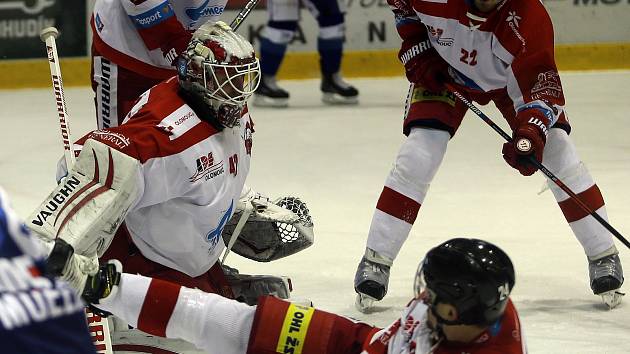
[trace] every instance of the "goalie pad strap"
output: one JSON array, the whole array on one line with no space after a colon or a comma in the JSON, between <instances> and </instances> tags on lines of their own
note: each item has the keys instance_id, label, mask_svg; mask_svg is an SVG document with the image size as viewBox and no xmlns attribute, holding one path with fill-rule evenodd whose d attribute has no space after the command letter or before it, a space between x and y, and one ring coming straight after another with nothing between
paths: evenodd
<instances>
[{"instance_id":1,"label":"goalie pad strap","mask_svg":"<svg viewBox=\"0 0 630 354\"><path fill-rule=\"evenodd\" d=\"M134 204L140 193L139 186L142 186L141 165L139 161L98 141L88 139L77 161L65 180L58 185L30 217L28 225L32 230L48 239L61 238L74 248L75 252L83 255L98 253L99 257L108 246L130 207Z\"/></svg>"},{"instance_id":2,"label":"goalie pad strap","mask_svg":"<svg viewBox=\"0 0 630 354\"><path fill-rule=\"evenodd\" d=\"M362 346L374 327L365 323L353 321L345 317L312 308L298 305L273 297L268 296L260 299L255 314L247 354L266 354L279 353L314 354L360 353Z\"/></svg>"}]
</instances>

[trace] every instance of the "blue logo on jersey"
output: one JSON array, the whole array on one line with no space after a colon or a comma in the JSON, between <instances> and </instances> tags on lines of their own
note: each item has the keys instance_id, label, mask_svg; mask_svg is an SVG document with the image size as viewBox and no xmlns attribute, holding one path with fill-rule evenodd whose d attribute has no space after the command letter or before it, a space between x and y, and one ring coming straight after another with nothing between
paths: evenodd
<instances>
[{"instance_id":1,"label":"blue logo on jersey","mask_svg":"<svg viewBox=\"0 0 630 354\"><path fill-rule=\"evenodd\" d=\"M229 208L224 214L221 219L217 228L209 232L206 236L206 240L210 245L210 250L214 249L218 243L221 238L221 235L225 226L227 222L230 218L232 214L233 208L233 200L232 200Z\"/></svg>"},{"instance_id":2,"label":"blue logo on jersey","mask_svg":"<svg viewBox=\"0 0 630 354\"><path fill-rule=\"evenodd\" d=\"M200 17L205 16L218 16L223 13L224 7L222 6L216 6L206 7L210 0L206 0L202 5L196 8L188 8L185 10L186 14L191 20L196 22Z\"/></svg>"},{"instance_id":3,"label":"blue logo on jersey","mask_svg":"<svg viewBox=\"0 0 630 354\"><path fill-rule=\"evenodd\" d=\"M164 21L173 16L174 16L174 12L171 8L167 0L161 4L141 14L134 16L129 16L134 23L137 28L141 28L145 29L156 25Z\"/></svg>"},{"instance_id":4,"label":"blue logo on jersey","mask_svg":"<svg viewBox=\"0 0 630 354\"><path fill-rule=\"evenodd\" d=\"M95 24L98 31L99 32L103 31L104 25L100 17L100 13L99 15L98 12L95 18Z\"/></svg>"}]
</instances>

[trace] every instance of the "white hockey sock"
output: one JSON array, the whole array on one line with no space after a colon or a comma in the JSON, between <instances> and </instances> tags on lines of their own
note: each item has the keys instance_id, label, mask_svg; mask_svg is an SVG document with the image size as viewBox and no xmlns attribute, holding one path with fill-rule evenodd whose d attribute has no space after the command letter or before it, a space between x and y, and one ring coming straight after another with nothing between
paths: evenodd
<instances>
[{"instance_id":1,"label":"white hockey sock","mask_svg":"<svg viewBox=\"0 0 630 354\"><path fill-rule=\"evenodd\" d=\"M575 148L567 133L563 130L553 128L549 132L542 162L568 187L581 198L583 202L595 210L606 221L607 216L602 195L586 167L580 160ZM587 256L592 257L605 251L614 245L612 235L597 221L591 216L580 208L572 199L549 179L548 184L563 213L576 237L584 249Z\"/></svg>"},{"instance_id":2,"label":"white hockey sock","mask_svg":"<svg viewBox=\"0 0 630 354\"><path fill-rule=\"evenodd\" d=\"M413 128L408 137L401 147L393 167L385 182L385 187L380 197L373 217L368 236L367 247L391 259L395 259L403 244L407 238L431 183L443 159L450 136L446 131L423 128Z\"/></svg>"}]
</instances>

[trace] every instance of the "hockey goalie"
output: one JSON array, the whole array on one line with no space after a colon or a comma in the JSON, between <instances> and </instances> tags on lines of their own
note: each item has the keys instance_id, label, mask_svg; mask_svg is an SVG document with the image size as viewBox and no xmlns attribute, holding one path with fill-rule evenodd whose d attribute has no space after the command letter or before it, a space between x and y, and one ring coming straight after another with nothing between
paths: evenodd
<instances>
[{"instance_id":1,"label":"hockey goalie","mask_svg":"<svg viewBox=\"0 0 630 354\"><path fill-rule=\"evenodd\" d=\"M259 83L259 64L251 44L223 22L203 24L195 33L187 49L178 60L178 75L162 82L144 93L119 127L93 131L77 141L75 148L81 151L76 164L68 170L62 161L58 173L60 182L29 219L29 227L43 238L51 249L48 264L49 271L74 283L85 281L80 272L95 273L98 269L97 257L101 263L114 258L123 262L126 271L165 280L254 305L259 295L274 295L285 299L289 297L289 283L285 277L243 275L219 262L220 255L230 250L255 261L268 262L290 255L313 244L313 225L306 205L299 198L287 197L273 201L258 194L245 185L250 165L254 124L245 104ZM146 335L127 331L127 323L121 326L125 333L121 338L137 337L145 346L180 351L180 345L170 346L161 340L150 341Z\"/></svg>"}]
</instances>

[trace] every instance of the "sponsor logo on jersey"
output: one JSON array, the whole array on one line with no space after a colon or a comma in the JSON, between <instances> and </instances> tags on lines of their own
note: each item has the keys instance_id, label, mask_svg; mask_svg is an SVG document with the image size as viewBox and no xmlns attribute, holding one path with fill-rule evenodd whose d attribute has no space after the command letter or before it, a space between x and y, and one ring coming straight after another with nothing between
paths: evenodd
<instances>
[{"instance_id":1,"label":"sponsor logo on jersey","mask_svg":"<svg viewBox=\"0 0 630 354\"><path fill-rule=\"evenodd\" d=\"M197 7L186 8L185 12L188 17L192 20L191 24L189 25L189 29L193 29L198 20L203 17L220 16L224 10L223 6L208 6L210 0L206 0L204 3Z\"/></svg>"},{"instance_id":2,"label":"sponsor logo on jersey","mask_svg":"<svg viewBox=\"0 0 630 354\"><path fill-rule=\"evenodd\" d=\"M37 212L37 218L32 220L31 219L31 223L41 227L48 217L50 217L67 199L80 186L81 182L76 176L70 174L70 177L66 178L63 183L63 187L48 200L42 209Z\"/></svg>"},{"instance_id":3,"label":"sponsor logo on jersey","mask_svg":"<svg viewBox=\"0 0 630 354\"><path fill-rule=\"evenodd\" d=\"M175 15L167 0L157 6L141 14L133 16L129 16L130 18L138 28L149 28L158 24Z\"/></svg>"},{"instance_id":4,"label":"sponsor logo on jersey","mask_svg":"<svg viewBox=\"0 0 630 354\"><path fill-rule=\"evenodd\" d=\"M253 124L251 120L247 121L243 135L244 144L246 152L247 155L251 155L251 152L253 144Z\"/></svg>"},{"instance_id":5,"label":"sponsor logo on jersey","mask_svg":"<svg viewBox=\"0 0 630 354\"><path fill-rule=\"evenodd\" d=\"M562 89L560 79L558 73L552 70L543 73L539 73L537 77L537 81L534 85L531 91L532 98L537 99L547 96L558 98L562 95Z\"/></svg>"},{"instance_id":6,"label":"sponsor logo on jersey","mask_svg":"<svg viewBox=\"0 0 630 354\"><path fill-rule=\"evenodd\" d=\"M507 16L506 21L513 32L516 36L521 42L523 47L527 44L524 38L520 33L518 30L519 25L519 21L521 17L517 15L515 11L509 11L508 14L508 18Z\"/></svg>"},{"instance_id":7,"label":"sponsor logo on jersey","mask_svg":"<svg viewBox=\"0 0 630 354\"><path fill-rule=\"evenodd\" d=\"M453 44L454 40L453 38L443 37L444 30L439 28L436 28L432 26L427 26L431 35L431 36L435 38L437 44L441 46L450 46Z\"/></svg>"},{"instance_id":8,"label":"sponsor logo on jersey","mask_svg":"<svg viewBox=\"0 0 630 354\"><path fill-rule=\"evenodd\" d=\"M26 255L21 255L16 257L0 259L0 327L9 330L76 313L83 310L83 303L71 288L42 276L39 270L35 265L32 258Z\"/></svg>"},{"instance_id":9,"label":"sponsor logo on jersey","mask_svg":"<svg viewBox=\"0 0 630 354\"><path fill-rule=\"evenodd\" d=\"M182 105L182 106L166 117L156 126L168 134L170 140L174 140L186 133L201 121L188 105Z\"/></svg>"},{"instance_id":10,"label":"sponsor logo on jersey","mask_svg":"<svg viewBox=\"0 0 630 354\"><path fill-rule=\"evenodd\" d=\"M120 149L127 148L130 144L130 140L122 134L105 130L98 130L93 132L89 136L89 138L97 139L105 142L109 142L113 144Z\"/></svg>"},{"instance_id":11,"label":"sponsor logo on jersey","mask_svg":"<svg viewBox=\"0 0 630 354\"><path fill-rule=\"evenodd\" d=\"M434 92L430 91L418 84L416 84L413 90L410 103L412 104L422 102L430 102L435 101L442 102L448 104L454 108L456 100L453 93L447 90L440 92Z\"/></svg>"},{"instance_id":12,"label":"sponsor logo on jersey","mask_svg":"<svg viewBox=\"0 0 630 354\"><path fill-rule=\"evenodd\" d=\"M104 24L101 19L100 14L97 13L95 17L95 24L98 32L100 32L103 30L104 26Z\"/></svg>"},{"instance_id":13,"label":"sponsor logo on jersey","mask_svg":"<svg viewBox=\"0 0 630 354\"><path fill-rule=\"evenodd\" d=\"M518 28L519 26L519 22L518 22L521 18L520 16L516 15L516 12L514 11L510 11L508 12L508 16L506 19L507 22L511 22L515 25L514 26Z\"/></svg>"},{"instance_id":14,"label":"sponsor logo on jersey","mask_svg":"<svg viewBox=\"0 0 630 354\"><path fill-rule=\"evenodd\" d=\"M291 304L288 308L285 316L284 321L277 345L276 350L279 353L301 354L303 350L305 338L314 312L314 308Z\"/></svg>"},{"instance_id":15,"label":"sponsor logo on jersey","mask_svg":"<svg viewBox=\"0 0 630 354\"><path fill-rule=\"evenodd\" d=\"M206 155L200 157L196 159L196 171L194 175L189 178L189 182L195 182L203 178L207 181L211 179L224 173L224 165L222 160L216 163L214 163L213 153L211 152Z\"/></svg>"},{"instance_id":16,"label":"sponsor logo on jersey","mask_svg":"<svg viewBox=\"0 0 630 354\"><path fill-rule=\"evenodd\" d=\"M218 244L224 229L228 221L232 215L233 207L233 200L232 200L229 207L222 216L217 227L209 232L206 236L206 240L210 245L208 252L212 252L216 246Z\"/></svg>"}]
</instances>

